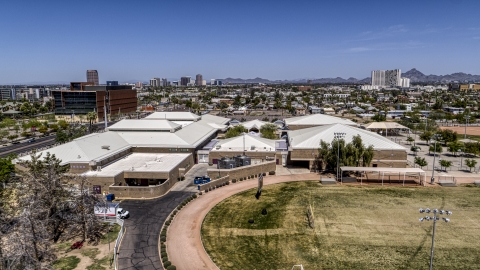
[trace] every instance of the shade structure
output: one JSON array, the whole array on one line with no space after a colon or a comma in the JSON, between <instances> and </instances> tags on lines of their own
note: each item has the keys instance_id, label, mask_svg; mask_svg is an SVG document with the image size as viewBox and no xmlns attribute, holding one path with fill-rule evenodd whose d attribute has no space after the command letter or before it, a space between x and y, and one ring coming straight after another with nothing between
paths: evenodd
<instances>
[{"instance_id":1,"label":"shade structure","mask_svg":"<svg viewBox=\"0 0 480 270\"><path fill-rule=\"evenodd\" d=\"M408 175L418 175L420 178L420 185L424 185L426 182L426 172L423 170L419 168L399 168L377 167L359 167L344 166L340 167L341 172L348 171L357 171L366 173L367 172L376 172L382 175L382 186L383 184L383 178L387 172L387 174L403 175L403 186L405 183L405 177ZM423 181L421 180L421 176L423 176ZM340 181L343 182L342 179L342 175ZM360 180L363 181L363 179Z\"/></svg>"}]
</instances>

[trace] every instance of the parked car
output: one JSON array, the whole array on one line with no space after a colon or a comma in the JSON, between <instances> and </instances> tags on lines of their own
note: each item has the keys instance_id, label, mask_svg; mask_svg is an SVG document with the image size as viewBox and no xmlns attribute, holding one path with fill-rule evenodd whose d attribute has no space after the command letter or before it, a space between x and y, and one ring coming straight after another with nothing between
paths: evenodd
<instances>
[{"instance_id":1,"label":"parked car","mask_svg":"<svg viewBox=\"0 0 480 270\"><path fill-rule=\"evenodd\" d=\"M35 138L32 138L27 141L29 143L35 142Z\"/></svg>"}]
</instances>

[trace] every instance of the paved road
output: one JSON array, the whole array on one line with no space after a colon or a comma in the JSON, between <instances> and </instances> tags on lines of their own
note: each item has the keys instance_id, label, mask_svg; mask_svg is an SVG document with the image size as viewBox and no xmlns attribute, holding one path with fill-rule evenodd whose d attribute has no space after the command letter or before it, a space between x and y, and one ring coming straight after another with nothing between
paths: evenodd
<instances>
[{"instance_id":1,"label":"paved road","mask_svg":"<svg viewBox=\"0 0 480 270\"><path fill-rule=\"evenodd\" d=\"M30 143L26 142L12 145L5 147L0 148L0 157L5 157L13 153L19 154L20 153L31 151L31 150L41 148L55 143L55 136L49 136L47 137L39 138L35 140L35 142Z\"/></svg>"},{"instance_id":2,"label":"paved road","mask_svg":"<svg viewBox=\"0 0 480 270\"><path fill-rule=\"evenodd\" d=\"M192 180L196 176L206 174L208 164L196 164L187 174L185 180L176 184L169 193L157 199L149 200L127 200L121 203L122 207L129 211L131 216L125 222L126 232L120 247L118 264L120 269L126 269L130 270L137 269L163 269L160 260L158 246L160 230L170 212L175 208L186 198L192 195L197 190Z\"/></svg>"}]
</instances>

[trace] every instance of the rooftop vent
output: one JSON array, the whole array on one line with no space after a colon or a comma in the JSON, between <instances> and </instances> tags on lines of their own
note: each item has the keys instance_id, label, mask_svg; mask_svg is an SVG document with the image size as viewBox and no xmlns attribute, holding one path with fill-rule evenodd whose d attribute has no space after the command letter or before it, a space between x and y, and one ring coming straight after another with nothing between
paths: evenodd
<instances>
[{"instance_id":1,"label":"rooftop vent","mask_svg":"<svg viewBox=\"0 0 480 270\"><path fill-rule=\"evenodd\" d=\"M78 155L77 158L80 159L81 157L81 155Z\"/></svg>"},{"instance_id":2,"label":"rooftop vent","mask_svg":"<svg viewBox=\"0 0 480 270\"><path fill-rule=\"evenodd\" d=\"M103 149L109 150L110 145L109 147L109 145L104 145L100 147Z\"/></svg>"},{"instance_id":3,"label":"rooftop vent","mask_svg":"<svg viewBox=\"0 0 480 270\"><path fill-rule=\"evenodd\" d=\"M252 145L251 148L251 150L255 150L255 145Z\"/></svg>"},{"instance_id":4,"label":"rooftop vent","mask_svg":"<svg viewBox=\"0 0 480 270\"><path fill-rule=\"evenodd\" d=\"M217 150L221 148L221 145L218 145L215 147Z\"/></svg>"}]
</instances>

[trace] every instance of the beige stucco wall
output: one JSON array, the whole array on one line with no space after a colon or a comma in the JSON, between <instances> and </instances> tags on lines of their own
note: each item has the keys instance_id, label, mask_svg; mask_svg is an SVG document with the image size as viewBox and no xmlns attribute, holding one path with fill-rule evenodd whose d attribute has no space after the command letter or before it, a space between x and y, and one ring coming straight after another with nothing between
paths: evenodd
<instances>
[{"instance_id":1,"label":"beige stucco wall","mask_svg":"<svg viewBox=\"0 0 480 270\"><path fill-rule=\"evenodd\" d=\"M238 179L241 177L247 177L253 175L257 175L261 173L267 173L271 171L276 171L276 166L275 161L270 161L259 164L247 166L230 169L207 169L208 174L213 180L219 176L221 177L228 176L232 179Z\"/></svg>"},{"instance_id":2,"label":"beige stucco wall","mask_svg":"<svg viewBox=\"0 0 480 270\"><path fill-rule=\"evenodd\" d=\"M169 191L176 181L177 180L173 181L169 178L167 181L160 185L144 187L123 186L112 186L114 185L109 186L109 193L114 193L116 198L138 198L136 199L144 198L146 199L159 197L163 195Z\"/></svg>"}]
</instances>

